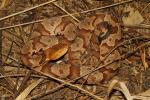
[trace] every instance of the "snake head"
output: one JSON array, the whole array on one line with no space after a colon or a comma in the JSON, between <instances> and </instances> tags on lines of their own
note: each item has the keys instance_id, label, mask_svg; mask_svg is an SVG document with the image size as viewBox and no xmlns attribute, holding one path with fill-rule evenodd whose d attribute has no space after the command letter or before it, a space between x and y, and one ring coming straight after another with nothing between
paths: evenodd
<instances>
[{"instance_id":1,"label":"snake head","mask_svg":"<svg viewBox=\"0 0 150 100\"><path fill-rule=\"evenodd\" d=\"M53 46L52 47L45 50L44 49L44 54L40 62L41 65L42 63L42 65L50 61L56 60L60 58L67 53L68 49L68 44L64 43L61 43L57 44Z\"/></svg>"}]
</instances>

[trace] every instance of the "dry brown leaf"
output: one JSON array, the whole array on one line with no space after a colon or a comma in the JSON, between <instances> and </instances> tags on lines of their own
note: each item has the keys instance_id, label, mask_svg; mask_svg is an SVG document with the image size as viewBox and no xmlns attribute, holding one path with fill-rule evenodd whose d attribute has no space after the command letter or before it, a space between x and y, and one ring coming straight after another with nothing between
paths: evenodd
<instances>
[{"instance_id":1,"label":"dry brown leaf","mask_svg":"<svg viewBox=\"0 0 150 100\"><path fill-rule=\"evenodd\" d=\"M40 79L34 82L30 85L17 97L16 98L15 100L24 100L29 94L39 83L43 81L43 79Z\"/></svg>"},{"instance_id":2,"label":"dry brown leaf","mask_svg":"<svg viewBox=\"0 0 150 100\"><path fill-rule=\"evenodd\" d=\"M131 6L127 6L126 8L125 6L124 13L125 14L129 14L127 16L123 16L122 19L122 20L125 26L126 25L132 25L130 26L134 25L138 25L144 21L144 19L141 14L140 14L138 10L136 10L132 7Z\"/></svg>"}]
</instances>

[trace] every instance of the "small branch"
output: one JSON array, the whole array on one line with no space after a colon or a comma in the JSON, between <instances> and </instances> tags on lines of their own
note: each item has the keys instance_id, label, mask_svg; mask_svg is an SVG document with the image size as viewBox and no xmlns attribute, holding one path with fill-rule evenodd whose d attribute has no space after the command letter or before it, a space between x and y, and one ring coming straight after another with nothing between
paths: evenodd
<instances>
[{"instance_id":1,"label":"small branch","mask_svg":"<svg viewBox=\"0 0 150 100\"><path fill-rule=\"evenodd\" d=\"M69 16L73 18L73 19L79 23L80 21L75 17L63 8L58 5L58 4L53 2L54 5L59 8L63 11Z\"/></svg>"},{"instance_id":2,"label":"small branch","mask_svg":"<svg viewBox=\"0 0 150 100\"><path fill-rule=\"evenodd\" d=\"M149 3L142 9L141 14L142 14L146 8L150 5L150 3Z\"/></svg>"},{"instance_id":3,"label":"small branch","mask_svg":"<svg viewBox=\"0 0 150 100\"><path fill-rule=\"evenodd\" d=\"M6 75L0 76L0 80L1 79L9 77L13 77L11 78L18 77L26 77L28 75L26 74L15 74L11 75ZM46 79L48 78L44 76L34 75L29 76L31 77L38 78L42 78Z\"/></svg>"},{"instance_id":4,"label":"small branch","mask_svg":"<svg viewBox=\"0 0 150 100\"><path fill-rule=\"evenodd\" d=\"M149 24L145 24L133 25L127 25L121 24L121 26L129 28L133 28L144 29L149 29L150 31L150 25Z\"/></svg>"},{"instance_id":5,"label":"small branch","mask_svg":"<svg viewBox=\"0 0 150 100\"><path fill-rule=\"evenodd\" d=\"M8 58L8 57L10 54L12 50L13 44L15 42L11 41L13 42L11 43L9 51L5 60L4 63L7 62Z\"/></svg>"},{"instance_id":6,"label":"small branch","mask_svg":"<svg viewBox=\"0 0 150 100\"><path fill-rule=\"evenodd\" d=\"M86 13L98 10L100 10L112 7L120 5L127 3L133 2L135 0L129 0L121 2L120 2L109 5L97 8L96 8L89 10L83 11L80 13ZM76 14L80 14L78 13L73 13Z\"/></svg>"},{"instance_id":7,"label":"small branch","mask_svg":"<svg viewBox=\"0 0 150 100\"><path fill-rule=\"evenodd\" d=\"M24 10L10 15L0 18L0 21L13 17L23 13L37 8L48 4L53 2L57 0L51 0L49 1L38 5Z\"/></svg>"},{"instance_id":8,"label":"small branch","mask_svg":"<svg viewBox=\"0 0 150 100\"><path fill-rule=\"evenodd\" d=\"M13 28L21 26L23 26L36 23L42 22L44 19L43 20L39 20L30 22L20 24L9 26L4 27L0 28L0 30L3 30Z\"/></svg>"},{"instance_id":9,"label":"small branch","mask_svg":"<svg viewBox=\"0 0 150 100\"><path fill-rule=\"evenodd\" d=\"M17 42L13 40L9 37L7 36L2 36L7 39L8 39L8 41L12 42L19 47L21 47Z\"/></svg>"}]
</instances>

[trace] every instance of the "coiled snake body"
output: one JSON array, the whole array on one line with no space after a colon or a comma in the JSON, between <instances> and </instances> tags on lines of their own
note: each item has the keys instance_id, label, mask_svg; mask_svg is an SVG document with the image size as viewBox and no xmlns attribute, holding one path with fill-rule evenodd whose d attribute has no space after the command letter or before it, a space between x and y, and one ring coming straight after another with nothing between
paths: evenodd
<instances>
[{"instance_id":1,"label":"coiled snake body","mask_svg":"<svg viewBox=\"0 0 150 100\"><path fill-rule=\"evenodd\" d=\"M41 23L37 24L33 32L31 37L23 47L21 50L21 59L24 64L28 66L49 74L53 75L56 77L67 79L72 79L80 76L88 72L96 67L98 63L104 64L114 60L121 56L117 49L113 52L106 58L106 56L110 51L115 46L118 44L121 39L121 34L119 25L110 14L100 13L100 14L96 14L91 16L86 17L81 23L77 24L70 18L66 17L67 18L54 18L46 20ZM120 63L114 63L101 69L91 74L88 77L84 77L87 83L92 84L96 84L106 80L108 80L113 76L120 65L118 64Z\"/></svg>"}]
</instances>

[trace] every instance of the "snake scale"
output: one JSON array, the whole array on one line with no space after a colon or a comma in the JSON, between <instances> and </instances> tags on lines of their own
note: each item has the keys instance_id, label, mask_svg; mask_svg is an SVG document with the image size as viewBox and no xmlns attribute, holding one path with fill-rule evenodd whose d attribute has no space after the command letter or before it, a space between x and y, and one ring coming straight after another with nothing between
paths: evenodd
<instances>
[{"instance_id":1,"label":"snake scale","mask_svg":"<svg viewBox=\"0 0 150 100\"><path fill-rule=\"evenodd\" d=\"M100 61L102 65L112 61L120 57L120 54L118 50L114 50L106 59L106 56L111 50L115 46L120 42L121 38L120 26L112 15L105 13L99 13L87 17L83 19L80 23L76 24L76 22L70 18L69 17L55 18L47 19L44 21L35 25L33 32L30 38L22 48L21 51L21 59L23 63L24 64L35 69L55 76L56 77L64 79L73 79L78 77L86 73L87 73L95 68ZM114 63L110 65L102 68L95 72L82 79L87 81L87 83L92 84L97 84L104 81L108 80L115 75L115 74L117 70L120 65L119 63Z\"/></svg>"}]
</instances>

